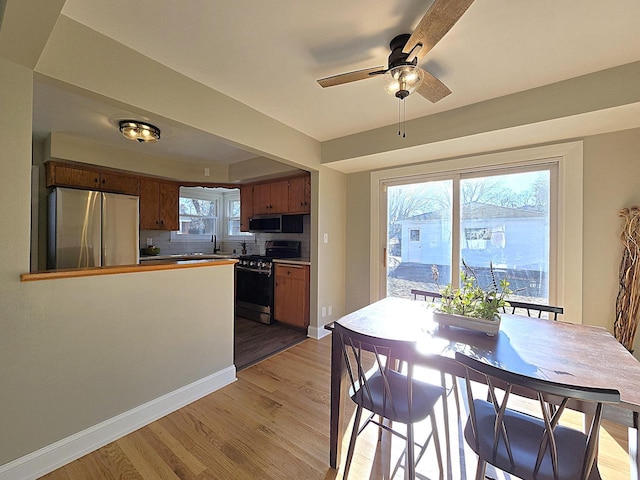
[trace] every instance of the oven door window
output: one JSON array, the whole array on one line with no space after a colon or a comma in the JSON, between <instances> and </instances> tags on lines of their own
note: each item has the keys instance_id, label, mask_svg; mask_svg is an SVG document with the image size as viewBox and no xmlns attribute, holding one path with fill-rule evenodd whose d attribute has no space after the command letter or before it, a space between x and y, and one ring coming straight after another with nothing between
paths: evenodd
<instances>
[{"instance_id":1,"label":"oven door window","mask_svg":"<svg viewBox=\"0 0 640 480\"><path fill-rule=\"evenodd\" d=\"M237 278L236 295L237 301L268 307L272 306L273 302L273 278L268 274L245 270L237 268Z\"/></svg>"}]
</instances>

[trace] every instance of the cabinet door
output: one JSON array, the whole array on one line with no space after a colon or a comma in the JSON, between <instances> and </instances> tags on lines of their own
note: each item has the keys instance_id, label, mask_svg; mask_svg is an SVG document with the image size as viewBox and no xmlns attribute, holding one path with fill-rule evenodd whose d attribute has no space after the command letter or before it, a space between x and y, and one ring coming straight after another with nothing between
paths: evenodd
<instances>
[{"instance_id":1,"label":"cabinet door","mask_svg":"<svg viewBox=\"0 0 640 480\"><path fill-rule=\"evenodd\" d=\"M277 264L275 271L275 319L280 322L299 327L307 327L309 324L309 310L308 267L300 265L283 265Z\"/></svg>"},{"instance_id":2,"label":"cabinet door","mask_svg":"<svg viewBox=\"0 0 640 480\"><path fill-rule=\"evenodd\" d=\"M140 185L140 181L137 177L113 173L100 173L100 190L131 195L139 195Z\"/></svg>"},{"instance_id":3,"label":"cabinet door","mask_svg":"<svg viewBox=\"0 0 640 480\"><path fill-rule=\"evenodd\" d=\"M156 181L141 179L140 184L139 209L140 213L140 228L147 230L155 230L159 229L159 188L160 184Z\"/></svg>"},{"instance_id":4,"label":"cabinet door","mask_svg":"<svg viewBox=\"0 0 640 480\"><path fill-rule=\"evenodd\" d=\"M253 214L257 215L261 214L272 213L271 204L271 185L267 183L268 184L259 184L253 186L253 199L252 197Z\"/></svg>"},{"instance_id":5,"label":"cabinet door","mask_svg":"<svg viewBox=\"0 0 640 480\"><path fill-rule=\"evenodd\" d=\"M310 176L305 176L289 180L289 187L288 198L289 204L288 213L310 213Z\"/></svg>"},{"instance_id":6,"label":"cabinet door","mask_svg":"<svg viewBox=\"0 0 640 480\"><path fill-rule=\"evenodd\" d=\"M270 204L271 206L270 213L276 213L278 214L287 213L289 209L289 181L287 180L270 183Z\"/></svg>"},{"instance_id":7,"label":"cabinet door","mask_svg":"<svg viewBox=\"0 0 640 480\"><path fill-rule=\"evenodd\" d=\"M240 206L241 210L240 227L240 231L247 232L249 229L249 220L253 214L253 190L251 186L240 187Z\"/></svg>"},{"instance_id":8,"label":"cabinet door","mask_svg":"<svg viewBox=\"0 0 640 480\"><path fill-rule=\"evenodd\" d=\"M63 186L90 189L97 189L99 185L99 173L91 170L56 164L50 164L47 171L48 176L47 181L47 186Z\"/></svg>"},{"instance_id":9,"label":"cabinet door","mask_svg":"<svg viewBox=\"0 0 640 480\"><path fill-rule=\"evenodd\" d=\"M160 183L159 188L159 211L158 216L160 227L158 229L176 231L179 229L179 185L171 183Z\"/></svg>"}]
</instances>

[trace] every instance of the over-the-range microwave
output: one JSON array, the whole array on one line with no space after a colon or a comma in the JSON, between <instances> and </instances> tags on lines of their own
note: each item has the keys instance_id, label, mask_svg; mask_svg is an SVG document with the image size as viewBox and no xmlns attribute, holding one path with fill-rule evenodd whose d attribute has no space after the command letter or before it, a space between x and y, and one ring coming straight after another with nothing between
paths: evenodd
<instances>
[{"instance_id":1,"label":"over-the-range microwave","mask_svg":"<svg viewBox=\"0 0 640 480\"><path fill-rule=\"evenodd\" d=\"M294 214L292 215L286 214L280 215L261 215L250 218L249 223L249 232L288 233L303 233L303 214Z\"/></svg>"}]
</instances>

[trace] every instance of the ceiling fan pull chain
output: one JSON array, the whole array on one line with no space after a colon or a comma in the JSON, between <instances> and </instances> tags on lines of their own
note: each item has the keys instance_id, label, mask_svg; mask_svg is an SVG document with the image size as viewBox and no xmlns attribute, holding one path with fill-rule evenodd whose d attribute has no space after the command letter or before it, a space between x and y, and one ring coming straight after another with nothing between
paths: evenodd
<instances>
[{"instance_id":1,"label":"ceiling fan pull chain","mask_svg":"<svg viewBox=\"0 0 640 480\"><path fill-rule=\"evenodd\" d=\"M400 98L398 101L398 135L401 136L401 105L402 101Z\"/></svg>"},{"instance_id":2,"label":"ceiling fan pull chain","mask_svg":"<svg viewBox=\"0 0 640 480\"><path fill-rule=\"evenodd\" d=\"M406 103L403 99L402 101L403 107L403 129L402 127L403 133L403 138L406 138Z\"/></svg>"}]
</instances>

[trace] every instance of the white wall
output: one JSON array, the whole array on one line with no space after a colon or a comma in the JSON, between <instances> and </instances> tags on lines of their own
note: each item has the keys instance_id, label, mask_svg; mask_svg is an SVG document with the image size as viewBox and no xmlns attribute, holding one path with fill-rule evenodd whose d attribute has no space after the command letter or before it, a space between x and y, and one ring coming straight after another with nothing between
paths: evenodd
<instances>
[{"instance_id":1,"label":"white wall","mask_svg":"<svg viewBox=\"0 0 640 480\"><path fill-rule=\"evenodd\" d=\"M587 137L583 141L584 168L583 193L583 246L582 267L583 273L581 278L569 278L567 282L576 282L568 291L583 288L582 303L583 323L605 327L612 332L615 315L615 301L618 285L618 270L621 254L619 234L623 224L617 214L622 207L640 204L640 128L618 132ZM347 271L346 275L347 295L347 312L368 303L371 284L370 248L371 172L348 174L347 221ZM572 175L571 167L567 166L567 175Z\"/></svg>"},{"instance_id":2,"label":"white wall","mask_svg":"<svg viewBox=\"0 0 640 480\"><path fill-rule=\"evenodd\" d=\"M20 274L29 272L32 71L0 59L0 143L4 175L0 176L0 218L4 219L0 246L0 384L2 388L2 426L0 430L0 466L26 454L232 365L233 285L233 266L228 266L20 283Z\"/></svg>"},{"instance_id":3,"label":"white wall","mask_svg":"<svg viewBox=\"0 0 640 480\"><path fill-rule=\"evenodd\" d=\"M311 303L312 314L310 334L316 338L326 334L322 327L326 324L336 320L345 314L345 272L346 260L345 256L346 224L346 176L329 168L321 168L317 176L312 176L312 189L317 179L317 196L312 197L312 202L318 208L313 210L318 215L317 232L312 229L312 235L316 234L317 246L317 261L314 261L313 252L314 244L312 240L312 273L316 267L319 281L317 288L317 304ZM323 307L325 314L323 318Z\"/></svg>"},{"instance_id":4,"label":"white wall","mask_svg":"<svg viewBox=\"0 0 640 480\"><path fill-rule=\"evenodd\" d=\"M347 176L347 196L346 200L347 210L346 235L346 256L348 263L345 275L347 288L346 297L346 311L350 312L369 304L370 300L371 256L370 252L371 246L371 180L369 172L354 173Z\"/></svg>"},{"instance_id":5,"label":"white wall","mask_svg":"<svg viewBox=\"0 0 640 480\"><path fill-rule=\"evenodd\" d=\"M32 92L33 70L0 59L0 152L4 174L0 179L0 217L4 224L0 255L0 382L3 386L0 437L0 473L2 465L222 369L232 365L232 331L233 296L231 266L26 283L19 282L19 274L29 272L29 252ZM332 305L334 319L344 313L345 176L320 165L320 143L234 100L189 79L65 17L60 17L35 69L40 74L92 95L102 95L140 110L209 132L258 155L312 171L311 253L314 264L312 268L311 319L315 334L320 332L316 305ZM57 144L61 157L118 167L86 144L77 150ZM154 159L146 157L140 172L180 177L171 173L171 164L147 169ZM121 78L131 78L134 85L154 85L153 91L122 84ZM318 233L329 233L330 243L319 249Z\"/></svg>"},{"instance_id":6,"label":"white wall","mask_svg":"<svg viewBox=\"0 0 640 480\"><path fill-rule=\"evenodd\" d=\"M640 129L634 129L609 134L587 137L584 142L584 251L583 302L584 322L591 325L600 325L613 332L613 322L615 318L615 302L618 289L618 271L622 254L622 246L619 237L624 223L618 214L622 208L640 204ZM635 354L640 358L638 337L636 337Z\"/></svg>"}]
</instances>

